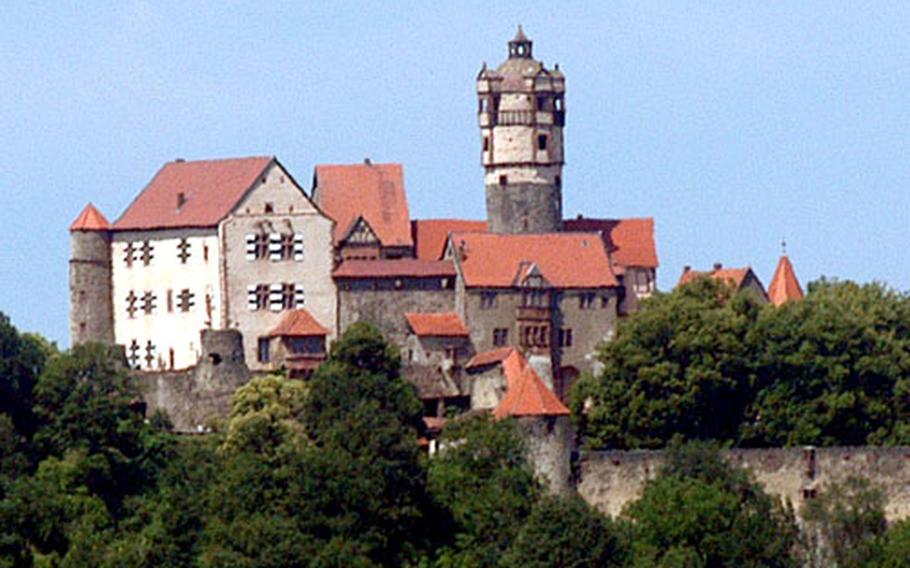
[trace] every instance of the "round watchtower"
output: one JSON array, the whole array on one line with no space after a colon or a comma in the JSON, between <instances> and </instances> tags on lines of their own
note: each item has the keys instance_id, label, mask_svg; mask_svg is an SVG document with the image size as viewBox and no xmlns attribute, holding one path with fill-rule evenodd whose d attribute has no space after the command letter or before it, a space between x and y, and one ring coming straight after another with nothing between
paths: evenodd
<instances>
[{"instance_id":1,"label":"round watchtower","mask_svg":"<svg viewBox=\"0 0 910 568\"><path fill-rule=\"evenodd\" d=\"M489 227L492 232L507 233L534 233L559 231L562 218L562 202L563 130L565 115L565 80L557 64L551 71L532 57L533 43L525 35L520 26L516 35L509 43L509 58L493 71L484 65L477 78L478 114L482 140L482 163L485 169L486 201Z\"/></svg>"},{"instance_id":2,"label":"round watchtower","mask_svg":"<svg viewBox=\"0 0 910 568\"><path fill-rule=\"evenodd\" d=\"M94 341L114 344L114 336L112 293L111 240L110 223L92 204L88 204L70 227L72 246L69 275L70 283L70 322L71 340L73 345Z\"/></svg>"}]
</instances>

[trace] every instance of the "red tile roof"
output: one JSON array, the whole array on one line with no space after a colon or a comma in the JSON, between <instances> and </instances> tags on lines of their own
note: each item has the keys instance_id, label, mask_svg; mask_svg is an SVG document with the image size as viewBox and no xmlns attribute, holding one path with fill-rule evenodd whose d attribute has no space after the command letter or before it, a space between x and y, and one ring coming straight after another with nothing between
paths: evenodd
<instances>
[{"instance_id":1,"label":"red tile roof","mask_svg":"<svg viewBox=\"0 0 910 568\"><path fill-rule=\"evenodd\" d=\"M592 288L617 286L617 281L612 269L600 234L586 233L500 234L486 233L454 233L451 237L460 259L460 265L467 287L516 287L519 274L526 270L530 263L534 263L545 280L552 286L558 288Z\"/></svg>"},{"instance_id":2,"label":"red tile roof","mask_svg":"<svg viewBox=\"0 0 910 568\"><path fill-rule=\"evenodd\" d=\"M613 262L622 267L630 266L651 268L655 268L659 266L654 236L654 222L652 218L606 219L595 219L579 217L575 219L568 219L563 222L564 231L581 232L602 232L605 244Z\"/></svg>"},{"instance_id":3,"label":"red tile roof","mask_svg":"<svg viewBox=\"0 0 910 568\"><path fill-rule=\"evenodd\" d=\"M88 203L70 227L70 231L106 231L110 229L110 224L106 217L91 203Z\"/></svg>"},{"instance_id":4,"label":"red tile roof","mask_svg":"<svg viewBox=\"0 0 910 568\"><path fill-rule=\"evenodd\" d=\"M297 309L289 312L282 320L269 334L270 337L294 337L325 336L329 334L329 330L321 325L306 309Z\"/></svg>"},{"instance_id":5,"label":"red tile roof","mask_svg":"<svg viewBox=\"0 0 910 568\"><path fill-rule=\"evenodd\" d=\"M405 316L411 328L417 336L453 337L465 337L470 334L458 314L451 312L444 313L406 313Z\"/></svg>"},{"instance_id":6,"label":"red tile roof","mask_svg":"<svg viewBox=\"0 0 910 568\"><path fill-rule=\"evenodd\" d=\"M183 227L214 227L234 208L274 159L270 157L252 157L246 158L193 161L176 161L165 164L123 214L113 225L114 230L139 230ZM185 202L178 207L181 193Z\"/></svg>"},{"instance_id":7,"label":"red tile roof","mask_svg":"<svg viewBox=\"0 0 910 568\"><path fill-rule=\"evenodd\" d=\"M725 268L717 266L710 271L695 271L686 266L678 282L677 286L681 286L693 281L699 277L705 276L731 284L737 292L742 289L748 284L750 280L754 281L759 290L761 295L767 298L767 294L761 282L750 267L738 268Z\"/></svg>"},{"instance_id":8,"label":"red tile roof","mask_svg":"<svg viewBox=\"0 0 910 568\"><path fill-rule=\"evenodd\" d=\"M344 261L333 272L333 278L365 278L424 277L454 277L456 273L453 261L434 261L414 259L372 260L353 259Z\"/></svg>"},{"instance_id":9,"label":"red tile roof","mask_svg":"<svg viewBox=\"0 0 910 568\"><path fill-rule=\"evenodd\" d=\"M796 301L803 298L803 292L791 263L787 255L783 255L780 259L769 287L768 292L769 300L774 306L779 306L789 301Z\"/></svg>"},{"instance_id":10,"label":"red tile roof","mask_svg":"<svg viewBox=\"0 0 910 568\"><path fill-rule=\"evenodd\" d=\"M514 351L514 347L504 347L475 354L466 366L467 369L471 369L488 365L501 363L503 361Z\"/></svg>"},{"instance_id":11,"label":"red tile roof","mask_svg":"<svg viewBox=\"0 0 910 568\"><path fill-rule=\"evenodd\" d=\"M517 350L513 350L511 354L503 361L503 367L506 378L507 387L505 395L493 412L497 420L510 416L520 417L525 416L563 416L571 414L569 410L547 386L525 359Z\"/></svg>"},{"instance_id":12,"label":"red tile roof","mask_svg":"<svg viewBox=\"0 0 910 568\"><path fill-rule=\"evenodd\" d=\"M433 260L440 259L444 253L449 233L458 232L487 232L487 221L460 220L446 219L432 219L430 220L415 220L411 222L412 235L415 245L416 257L420 259Z\"/></svg>"},{"instance_id":13,"label":"red tile roof","mask_svg":"<svg viewBox=\"0 0 910 568\"><path fill-rule=\"evenodd\" d=\"M362 216L375 232L383 246L412 246L409 212L404 185L402 165L398 164L356 164L352 165L318 165L315 170L315 184L313 199L326 215L336 221L333 236L336 245L344 237L357 219Z\"/></svg>"}]
</instances>

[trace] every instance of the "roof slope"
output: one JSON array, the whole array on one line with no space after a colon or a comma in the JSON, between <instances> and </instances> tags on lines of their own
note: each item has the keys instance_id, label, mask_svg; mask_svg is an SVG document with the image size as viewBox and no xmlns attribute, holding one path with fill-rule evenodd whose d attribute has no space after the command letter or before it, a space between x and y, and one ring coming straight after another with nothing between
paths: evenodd
<instances>
[{"instance_id":1,"label":"roof slope","mask_svg":"<svg viewBox=\"0 0 910 568\"><path fill-rule=\"evenodd\" d=\"M325 336L329 334L329 330L321 325L306 309L297 309L289 312L282 320L269 334L270 337L294 337Z\"/></svg>"},{"instance_id":2,"label":"roof slope","mask_svg":"<svg viewBox=\"0 0 910 568\"><path fill-rule=\"evenodd\" d=\"M411 222L411 228L417 259L436 260L442 258L449 233L458 232L486 232L488 228L486 221L443 219L432 219L428 220L415 220Z\"/></svg>"},{"instance_id":3,"label":"roof slope","mask_svg":"<svg viewBox=\"0 0 910 568\"><path fill-rule=\"evenodd\" d=\"M467 369L471 369L499 363L505 360L515 348L509 347L502 347L496 349L475 354L470 360L466 366Z\"/></svg>"},{"instance_id":4,"label":"roof slope","mask_svg":"<svg viewBox=\"0 0 910 568\"><path fill-rule=\"evenodd\" d=\"M444 260L426 260L403 258L405 259L391 259L373 260L355 259L343 261L333 273L333 278L363 278L424 277L454 277L456 273L453 261Z\"/></svg>"},{"instance_id":5,"label":"roof slope","mask_svg":"<svg viewBox=\"0 0 910 568\"><path fill-rule=\"evenodd\" d=\"M503 367L507 383L507 389L503 398L493 412L495 417L499 419L511 416L519 417L526 416L561 416L571 414L568 409L545 384L540 377L517 350L513 350L511 354L503 361Z\"/></svg>"},{"instance_id":6,"label":"roof slope","mask_svg":"<svg viewBox=\"0 0 910 568\"><path fill-rule=\"evenodd\" d=\"M445 312L443 313L406 313L405 316L411 328L416 335L424 337L428 336L443 337L465 337L470 334L458 314L451 312Z\"/></svg>"},{"instance_id":7,"label":"roof slope","mask_svg":"<svg viewBox=\"0 0 910 568\"><path fill-rule=\"evenodd\" d=\"M526 271L527 266L533 263L544 279L552 286L558 288L592 288L617 286L617 281L612 269L600 234L580 233L504 234L482 233L455 233L450 237L460 259L461 268L467 287L515 287L519 275Z\"/></svg>"},{"instance_id":8,"label":"roof slope","mask_svg":"<svg viewBox=\"0 0 910 568\"><path fill-rule=\"evenodd\" d=\"M229 159L167 162L159 171L113 226L113 230L134 230L197 227L214 227L230 213L269 165L274 161L273 156ZM178 206L181 193L183 203Z\"/></svg>"},{"instance_id":9,"label":"roof slope","mask_svg":"<svg viewBox=\"0 0 910 568\"><path fill-rule=\"evenodd\" d=\"M70 231L106 231L110 229L110 224L106 217L91 203L88 203L79 215L74 221L70 227Z\"/></svg>"},{"instance_id":10,"label":"roof slope","mask_svg":"<svg viewBox=\"0 0 910 568\"><path fill-rule=\"evenodd\" d=\"M717 265L710 271L696 271L687 266L680 277L677 286L681 286L689 283L700 277L705 276L727 283L733 286L736 291L743 290L751 285L760 295L763 299L767 299L767 293L763 285L760 280L750 267L738 268L725 268Z\"/></svg>"},{"instance_id":11,"label":"roof slope","mask_svg":"<svg viewBox=\"0 0 910 568\"><path fill-rule=\"evenodd\" d=\"M614 263L623 267L629 266L655 268L659 265L654 236L654 218L596 219L579 217L575 219L568 219L563 222L564 231L591 232L601 231L609 254Z\"/></svg>"},{"instance_id":12,"label":"roof slope","mask_svg":"<svg viewBox=\"0 0 910 568\"><path fill-rule=\"evenodd\" d=\"M803 298L803 292L798 280L791 262L787 255L782 255L777 266L768 290L769 301L775 306L779 306L789 301L795 301Z\"/></svg>"},{"instance_id":13,"label":"roof slope","mask_svg":"<svg viewBox=\"0 0 910 568\"><path fill-rule=\"evenodd\" d=\"M404 186L403 169L400 164L376 164L367 163L348 165L316 165L313 199L326 215L336 221L333 238L336 245L341 241L358 218L363 217L375 232L383 246L412 246L409 212Z\"/></svg>"}]
</instances>

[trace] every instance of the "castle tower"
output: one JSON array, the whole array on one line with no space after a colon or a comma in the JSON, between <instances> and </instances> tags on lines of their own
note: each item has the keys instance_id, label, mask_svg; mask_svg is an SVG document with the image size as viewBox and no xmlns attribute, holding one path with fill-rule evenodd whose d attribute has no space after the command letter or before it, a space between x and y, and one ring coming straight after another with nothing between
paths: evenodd
<instances>
[{"instance_id":1,"label":"castle tower","mask_svg":"<svg viewBox=\"0 0 910 568\"><path fill-rule=\"evenodd\" d=\"M561 184L563 157L563 130L565 113L564 92L564 77L557 64L551 71L532 57L532 44L519 26L516 37L508 43L509 58L493 71L484 65L477 78L479 124L482 137L482 163L485 169L486 200L489 230L499 233L522 233L551 232L560 230L562 215Z\"/></svg>"},{"instance_id":2,"label":"castle tower","mask_svg":"<svg viewBox=\"0 0 910 568\"><path fill-rule=\"evenodd\" d=\"M70 227L72 246L72 253L70 261L70 318L71 340L73 345L86 342L95 341L113 344L114 340L112 293L111 240L110 225L108 221L92 204L88 204Z\"/></svg>"}]
</instances>

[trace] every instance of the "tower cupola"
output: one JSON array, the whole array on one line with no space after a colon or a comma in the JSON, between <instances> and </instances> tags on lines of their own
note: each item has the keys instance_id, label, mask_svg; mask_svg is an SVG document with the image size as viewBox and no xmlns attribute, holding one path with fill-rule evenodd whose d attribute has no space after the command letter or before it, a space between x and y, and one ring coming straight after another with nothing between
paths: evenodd
<instances>
[{"instance_id":1,"label":"tower cupola","mask_svg":"<svg viewBox=\"0 0 910 568\"><path fill-rule=\"evenodd\" d=\"M508 43L509 51L509 58L523 58L532 59L532 48L533 42L527 38L523 31L522 26L519 25L515 37Z\"/></svg>"},{"instance_id":2,"label":"tower cupola","mask_svg":"<svg viewBox=\"0 0 910 568\"><path fill-rule=\"evenodd\" d=\"M484 169L489 230L503 233L533 233L558 231L561 225L562 209L561 190L562 180L565 77L557 65L551 70L532 56L532 43L519 25L516 36L508 42L509 57L494 70L484 64L477 77L478 115L482 146L481 159Z\"/></svg>"}]
</instances>

